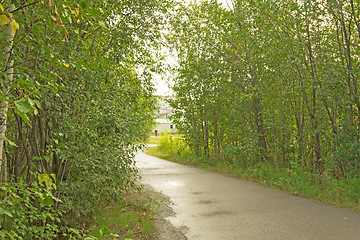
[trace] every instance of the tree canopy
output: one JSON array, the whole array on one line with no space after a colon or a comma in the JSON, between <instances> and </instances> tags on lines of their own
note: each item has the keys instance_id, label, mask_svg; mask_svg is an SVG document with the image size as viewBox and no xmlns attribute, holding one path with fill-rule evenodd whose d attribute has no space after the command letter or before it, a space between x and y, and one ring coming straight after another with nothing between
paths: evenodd
<instances>
[{"instance_id":1,"label":"tree canopy","mask_svg":"<svg viewBox=\"0 0 360 240\"><path fill-rule=\"evenodd\" d=\"M78 227L84 226L91 217L95 208L103 206L123 195L127 189L134 187L138 176L132 157L138 148L137 142L146 138L153 123L152 112L155 106L151 72L158 71L159 65L151 49L157 49L172 1L148 0L123 1L107 0L86 1L82 0L1 0L0 5L0 58L1 98L0 187L0 237L15 239L28 238L52 239L60 235L76 238L82 236Z\"/></svg>"},{"instance_id":2,"label":"tree canopy","mask_svg":"<svg viewBox=\"0 0 360 240\"><path fill-rule=\"evenodd\" d=\"M345 1L324 0L284 1L262 0L241 0L233 1L232 10L212 0L180 7L177 17L172 20L173 34L171 40L178 53L180 63L174 89L177 98L172 103L175 113L173 117L178 127L185 135L190 148L199 156L205 156L247 167L255 167L264 164L292 169L300 165L304 170L316 173L328 172L334 177L347 179L358 178L360 168L359 87L359 4L351 0Z\"/></svg>"}]
</instances>

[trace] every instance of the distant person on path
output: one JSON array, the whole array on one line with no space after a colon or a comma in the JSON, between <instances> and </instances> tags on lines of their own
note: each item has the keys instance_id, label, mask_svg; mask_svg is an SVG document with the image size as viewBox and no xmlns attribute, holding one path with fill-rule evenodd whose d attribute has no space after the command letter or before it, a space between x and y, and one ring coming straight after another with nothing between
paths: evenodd
<instances>
[{"instance_id":1,"label":"distant person on path","mask_svg":"<svg viewBox=\"0 0 360 240\"><path fill-rule=\"evenodd\" d=\"M157 138L158 131L159 130L155 130L155 135Z\"/></svg>"}]
</instances>

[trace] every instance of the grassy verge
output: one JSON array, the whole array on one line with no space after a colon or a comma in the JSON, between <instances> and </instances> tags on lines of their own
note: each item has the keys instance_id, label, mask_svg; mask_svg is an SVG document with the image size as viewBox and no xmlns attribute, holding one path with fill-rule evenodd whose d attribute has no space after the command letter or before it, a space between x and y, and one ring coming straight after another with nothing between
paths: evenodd
<instances>
[{"instance_id":1,"label":"grassy verge","mask_svg":"<svg viewBox=\"0 0 360 240\"><path fill-rule=\"evenodd\" d=\"M300 166L296 166L291 170L284 168L275 168L269 165L263 163L256 166L250 167L245 169L238 165L233 163L229 163L223 160L197 158L192 155L185 152L178 154L173 150L174 148L165 147L160 145L160 147L148 147L146 153L150 155L171 161L200 168L228 176L235 177L240 179L254 182L276 189L317 200L322 202L347 208L360 213L360 178L347 180L342 178L333 178L329 173L325 171L321 174L316 174L303 171ZM171 152L167 149L172 149Z\"/></svg>"},{"instance_id":2,"label":"grassy verge","mask_svg":"<svg viewBox=\"0 0 360 240\"><path fill-rule=\"evenodd\" d=\"M153 135L149 136L149 138L145 141L143 141L138 143L145 144L160 144L161 140L161 139L168 138L174 138L174 139L183 137L183 135L179 134L170 134L166 132L164 133L156 135L158 136Z\"/></svg>"},{"instance_id":3,"label":"grassy verge","mask_svg":"<svg viewBox=\"0 0 360 240\"><path fill-rule=\"evenodd\" d=\"M146 143L149 144L160 144L161 137L160 139L160 137L150 136Z\"/></svg>"},{"instance_id":4,"label":"grassy verge","mask_svg":"<svg viewBox=\"0 0 360 240\"><path fill-rule=\"evenodd\" d=\"M179 159L175 159L174 157L172 158L167 154L159 150L158 147L154 146L156 147L147 147L145 153L149 155L163 159L172 161L176 161L177 162L181 160Z\"/></svg>"},{"instance_id":5,"label":"grassy verge","mask_svg":"<svg viewBox=\"0 0 360 240\"><path fill-rule=\"evenodd\" d=\"M98 212L90 229L90 233L91 237L88 239L141 239L157 239L157 234L155 230L154 215L154 206L156 205L151 198L142 196L141 192L132 192L122 203L113 203L104 209Z\"/></svg>"}]
</instances>

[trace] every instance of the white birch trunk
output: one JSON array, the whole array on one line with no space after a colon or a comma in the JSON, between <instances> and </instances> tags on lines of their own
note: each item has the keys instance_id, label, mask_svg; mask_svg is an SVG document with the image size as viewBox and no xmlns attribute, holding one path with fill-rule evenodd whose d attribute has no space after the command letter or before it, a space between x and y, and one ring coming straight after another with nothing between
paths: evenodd
<instances>
[{"instance_id":1,"label":"white birch trunk","mask_svg":"<svg viewBox=\"0 0 360 240\"><path fill-rule=\"evenodd\" d=\"M0 160L1 158L0 165L0 182L5 182L7 178L6 163L4 144L4 138L6 133L7 127L7 120L8 102L1 102L0 105ZM5 61L8 71L6 75L5 80L1 89L3 95L6 96L8 92L9 85L13 78L13 61L9 58L11 58L11 52L13 44L14 32L12 27L9 22L7 26L6 31L7 36L8 44L4 49ZM8 4L10 12L16 9L13 3L12 5L9 0L9 4Z\"/></svg>"}]
</instances>

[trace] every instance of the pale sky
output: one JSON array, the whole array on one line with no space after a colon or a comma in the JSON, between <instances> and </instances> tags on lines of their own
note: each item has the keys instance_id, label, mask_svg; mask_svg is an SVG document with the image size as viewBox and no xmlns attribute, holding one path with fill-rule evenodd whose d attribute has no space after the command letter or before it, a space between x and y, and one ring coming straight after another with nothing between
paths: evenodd
<instances>
[{"instance_id":1,"label":"pale sky","mask_svg":"<svg viewBox=\"0 0 360 240\"><path fill-rule=\"evenodd\" d=\"M155 75L157 76L154 76L154 83L156 91L155 90L155 95L166 96L170 96L172 95L172 91L168 86L167 81L160 76L159 75Z\"/></svg>"},{"instance_id":2,"label":"pale sky","mask_svg":"<svg viewBox=\"0 0 360 240\"><path fill-rule=\"evenodd\" d=\"M154 83L156 91L155 90L155 95L166 96L172 96L173 94L171 88L169 88L169 83L172 83L172 74L166 71L161 75L154 75ZM177 61L175 57L170 55L169 49L165 48L162 49L162 53L164 56L168 56L163 60L164 64L169 65L175 65Z\"/></svg>"}]
</instances>

